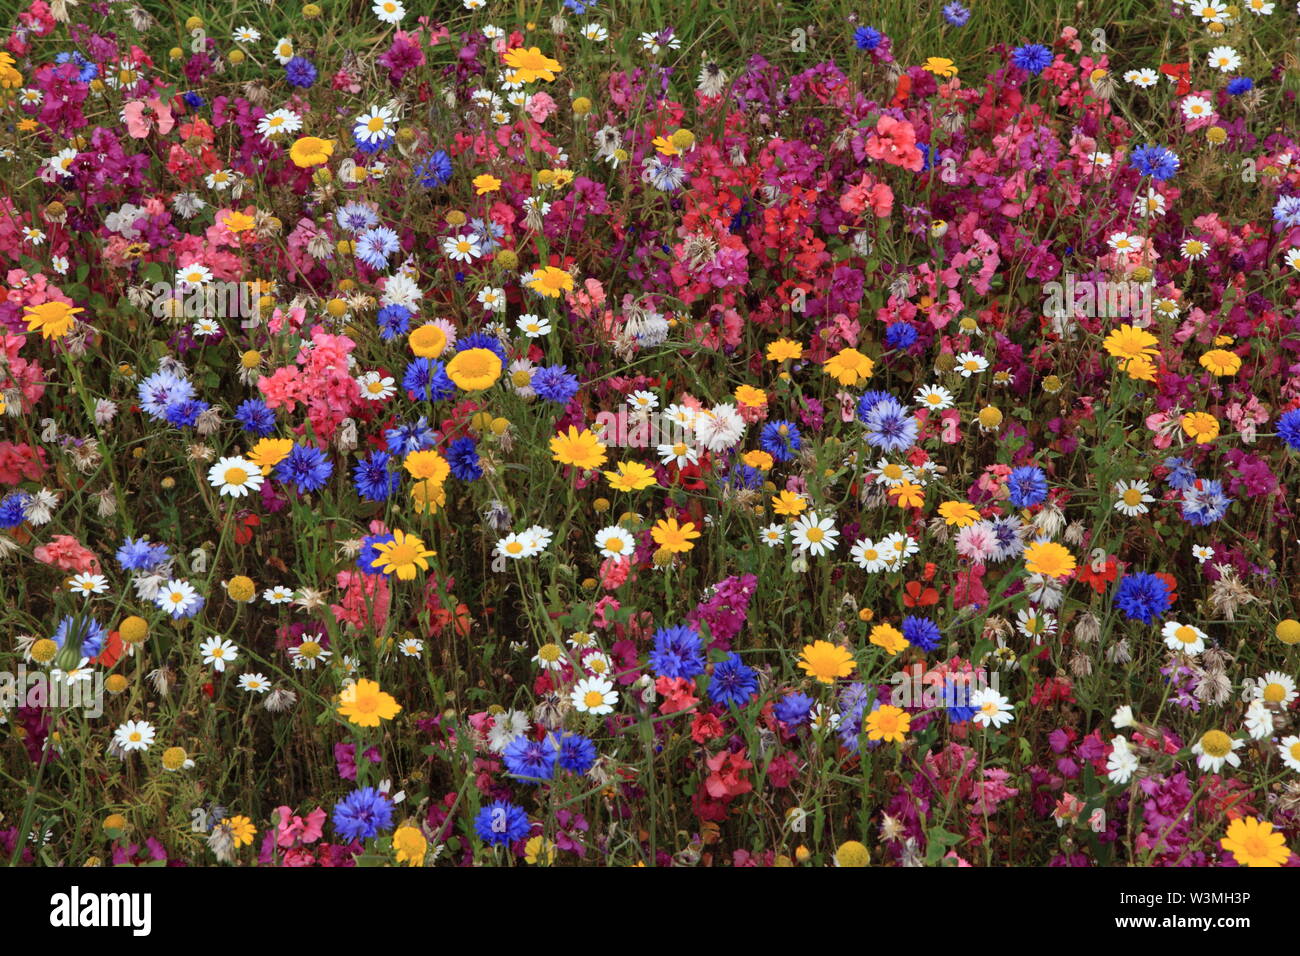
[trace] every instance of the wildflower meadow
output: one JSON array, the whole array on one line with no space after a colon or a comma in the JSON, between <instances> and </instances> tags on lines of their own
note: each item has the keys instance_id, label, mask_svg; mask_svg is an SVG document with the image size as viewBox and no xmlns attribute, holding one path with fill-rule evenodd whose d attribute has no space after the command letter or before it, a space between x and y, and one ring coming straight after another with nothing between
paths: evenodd
<instances>
[{"instance_id":1,"label":"wildflower meadow","mask_svg":"<svg viewBox=\"0 0 1300 956\"><path fill-rule=\"evenodd\" d=\"M0 861L30 867L1275 867L1300 865L1300 7L1292 0L665 3L657 0L231 0L225 4L16 0L0 24Z\"/></svg>"}]
</instances>

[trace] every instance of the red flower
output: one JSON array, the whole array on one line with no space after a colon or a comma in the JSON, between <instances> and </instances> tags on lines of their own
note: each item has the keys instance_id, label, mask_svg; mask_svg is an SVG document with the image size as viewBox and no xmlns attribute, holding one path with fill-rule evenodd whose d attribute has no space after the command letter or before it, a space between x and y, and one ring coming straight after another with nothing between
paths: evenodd
<instances>
[{"instance_id":1,"label":"red flower","mask_svg":"<svg viewBox=\"0 0 1300 956\"><path fill-rule=\"evenodd\" d=\"M752 790L752 784L742 777L743 772L752 768L753 764L745 759L746 750L743 748L736 753L722 751L707 760L707 765L712 772L705 782L705 787L709 795L715 799L724 799L737 796Z\"/></svg>"},{"instance_id":2,"label":"red flower","mask_svg":"<svg viewBox=\"0 0 1300 956\"><path fill-rule=\"evenodd\" d=\"M930 606L937 603L939 599L938 591L931 587L923 587L922 581L911 581L906 584L903 602L906 607Z\"/></svg>"}]
</instances>

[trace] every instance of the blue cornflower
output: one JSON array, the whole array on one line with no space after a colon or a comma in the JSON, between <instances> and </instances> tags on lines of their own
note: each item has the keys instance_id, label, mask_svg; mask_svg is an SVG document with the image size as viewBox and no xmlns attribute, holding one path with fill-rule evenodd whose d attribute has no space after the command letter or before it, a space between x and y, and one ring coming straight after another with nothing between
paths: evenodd
<instances>
[{"instance_id":1,"label":"blue cornflower","mask_svg":"<svg viewBox=\"0 0 1300 956\"><path fill-rule=\"evenodd\" d=\"M530 783L537 783L551 779L554 775L559 750L550 735L539 741L522 734L509 742L502 752L504 762L509 773Z\"/></svg>"},{"instance_id":2,"label":"blue cornflower","mask_svg":"<svg viewBox=\"0 0 1300 956\"><path fill-rule=\"evenodd\" d=\"M866 431L865 439L869 445L887 452L898 452L907 449L917 440L918 428L915 417L909 412L892 396L875 403L863 420Z\"/></svg>"},{"instance_id":3,"label":"blue cornflower","mask_svg":"<svg viewBox=\"0 0 1300 956\"><path fill-rule=\"evenodd\" d=\"M1185 490L1193 486L1197 479L1194 471L1186 460L1180 457L1171 457L1164 460L1161 465L1170 471L1166 478L1167 483L1175 490Z\"/></svg>"},{"instance_id":4,"label":"blue cornflower","mask_svg":"<svg viewBox=\"0 0 1300 956\"><path fill-rule=\"evenodd\" d=\"M991 523L997 548L993 556L993 560L1001 561L1020 555L1025 547L1021 532L1022 523L1019 517L1015 515L1008 515L996 519Z\"/></svg>"},{"instance_id":5,"label":"blue cornflower","mask_svg":"<svg viewBox=\"0 0 1300 956\"><path fill-rule=\"evenodd\" d=\"M355 257L373 269L382 269L387 267L389 257L400 249L400 239L394 231L386 227L376 227L361 233L355 243Z\"/></svg>"},{"instance_id":6,"label":"blue cornflower","mask_svg":"<svg viewBox=\"0 0 1300 956\"><path fill-rule=\"evenodd\" d=\"M434 188L442 186L449 182L453 174L453 166L450 156L446 151L439 149L415 167L414 173L419 184L427 188Z\"/></svg>"},{"instance_id":7,"label":"blue cornflower","mask_svg":"<svg viewBox=\"0 0 1300 956\"><path fill-rule=\"evenodd\" d=\"M573 732L563 732L559 745L559 766L566 771L578 775L584 775L596 763L597 751L593 742L587 737Z\"/></svg>"},{"instance_id":8,"label":"blue cornflower","mask_svg":"<svg viewBox=\"0 0 1300 956\"><path fill-rule=\"evenodd\" d=\"M958 2L953 2L946 5L942 8L942 13L946 21L951 25L957 27L963 27L969 20L971 15L971 11Z\"/></svg>"},{"instance_id":9,"label":"blue cornflower","mask_svg":"<svg viewBox=\"0 0 1300 956\"><path fill-rule=\"evenodd\" d=\"M316 81L318 74L316 68L307 58L300 56L294 56L285 65L286 78L289 84L295 87L303 89L310 88Z\"/></svg>"},{"instance_id":10,"label":"blue cornflower","mask_svg":"<svg viewBox=\"0 0 1300 956\"><path fill-rule=\"evenodd\" d=\"M842 745L852 753L858 753L860 745L860 738L863 731L866 706L870 695L866 686L860 682L854 682L847 686L841 694L839 702L839 720L838 733Z\"/></svg>"},{"instance_id":11,"label":"blue cornflower","mask_svg":"<svg viewBox=\"0 0 1300 956\"><path fill-rule=\"evenodd\" d=\"M809 721L814 704L812 698L800 692L792 692L784 696L774 706L773 713L777 720L792 729L800 727Z\"/></svg>"},{"instance_id":12,"label":"blue cornflower","mask_svg":"<svg viewBox=\"0 0 1300 956\"><path fill-rule=\"evenodd\" d=\"M1010 493L1009 500L1015 507L1024 508L1039 504L1046 499L1048 492L1048 484L1044 472L1038 466L1022 466L1013 470L1008 478L1007 486Z\"/></svg>"},{"instance_id":13,"label":"blue cornflower","mask_svg":"<svg viewBox=\"0 0 1300 956\"><path fill-rule=\"evenodd\" d=\"M364 203L354 201L347 203L337 210L334 215L335 221L340 228L354 234L360 234L379 225L379 216L372 207Z\"/></svg>"},{"instance_id":14,"label":"blue cornflower","mask_svg":"<svg viewBox=\"0 0 1300 956\"><path fill-rule=\"evenodd\" d=\"M1034 75L1039 75L1054 61L1051 51L1040 43L1022 45L1014 50L1011 58L1014 65Z\"/></svg>"},{"instance_id":15,"label":"blue cornflower","mask_svg":"<svg viewBox=\"0 0 1300 956\"><path fill-rule=\"evenodd\" d=\"M951 677L946 677L942 692L942 698L948 719L953 723L964 723L972 718L976 711L974 707L970 706L971 688L966 681L956 681Z\"/></svg>"},{"instance_id":16,"label":"blue cornflower","mask_svg":"<svg viewBox=\"0 0 1300 956\"><path fill-rule=\"evenodd\" d=\"M300 493L311 492L323 487L333 473L334 467L323 451L313 446L295 445L286 458L275 466L275 476L280 481L289 484L293 484Z\"/></svg>"},{"instance_id":17,"label":"blue cornflower","mask_svg":"<svg viewBox=\"0 0 1300 956\"><path fill-rule=\"evenodd\" d=\"M1155 145L1146 145L1134 150L1130 158L1130 165L1142 173L1161 181L1169 180L1179 170L1180 160L1176 154L1164 147Z\"/></svg>"},{"instance_id":18,"label":"blue cornflower","mask_svg":"<svg viewBox=\"0 0 1300 956\"><path fill-rule=\"evenodd\" d=\"M1182 516L1191 524L1198 526L1206 526L1222 518L1233 500L1225 495L1220 482L1213 480L1196 481L1192 486L1183 491Z\"/></svg>"},{"instance_id":19,"label":"blue cornflower","mask_svg":"<svg viewBox=\"0 0 1300 956\"><path fill-rule=\"evenodd\" d=\"M432 448L436 442L433 431L428 422L427 417L421 416L415 423L399 425L394 428L386 430L385 437L389 451L396 455L404 456L412 452Z\"/></svg>"},{"instance_id":20,"label":"blue cornflower","mask_svg":"<svg viewBox=\"0 0 1300 956\"><path fill-rule=\"evenodd\" d=\"M25 512L28 496L22 492L13 492L0 501L0 529L9 530L21 525L25 520Z\"/></svg>"},{"instance_id":21,"label":"blue cornflower","mask_svg":"<svg viewBox=\"0 0 1300 956\"><path fill-rule=\"evenodd\" d=\"M374 576L379 576L383 573L374 567L374 562L379 559L378 545L391 543L396 540L394 535L389 533L366 536L362 540L362 544L355 563L357 568L364 573Z\"/></svg>"},{"instance_id":22,"label":"blue cornflower","mask_svg":"<svg viewBox=\"0 0 1300 956\"><path fill-rule=\"evenodd\" d=\"M476 217L469 221L468 226L472 234L478 241L482 250L486 254L496 251L500 246L499 239L503 237L505 233L504 226L494 221Z\"/></svg>"},{"instance_id":23,"label":"blue cornflower","mask_svg":"<svg viewBox=\"0 0 1300 956\"><path fill-rule=\"evenodd\" d=\"M942 636L940 629L934 622L928 619L909 615L903 618L901 630L903 635L909 643L927 652L933 651L939 646Z\"/></svg>"},{"instance_id":24,"label":"blue cornflower","mask_svg":"<svg viewBox=\"0 0 1300 956\"><path fill-rule=\"evenodd\" d=\"M361 128L354 128L353 137L357 149L368 155L374 155L391 146L396 141L396 133L392 129L384 136L375 140L363 139L359 134Z\"/></svg>"},{"instance_id":25,"label":"blue cornflower","mask_svg":"<svg viewBox=\"0 0 1300 956\"><path fill-rule=\"evenodd\" d=\"M245 400L235 411L234 417L244 430L258 437L264 437L271 434L274 430L276 425L275 413L260 399L254 399Z\"/></svg>"},{"instance_id":26,"label":"blue cornflower","mask_svg":"<svg viewBox=\"0 0 1300 956\"><path fill-rule=\"evenodd\" d=\"M189 401L195 397L194 388L188 380L169 370L161 369L140 383L137 388L138 399L141 409L154 420L164 419L168 408L175 403Z\"/></svg>"},{"instance_id":27,"label":"blue cornflower","mask_svg":"<svg viewBox=\"0 0 1300 956\"><path fill-rule=\"evenodd\" d=\"M883 400L893 398L888 392L876 390L872 390L864 393L860 398L857 405L857 415L859 419L865 421L867 416L877 403Z\"/></svg>"},{"instance_id":28,"label":"blue cornflower","mask_svg":"<svg viewBox=\"0 0 1300 956\"><path fill-rule=\"evenodd\" d=\"M858 49L866 51L874 51L882 41L883 36L879 30L869 26L861 26L854 31L854 42Z\"/></svg>"},{"instance_id":29,"label":"blue cornflower","mask_svg":"<svg viewBox=\"0 0 1300 956\"><path fill-rule=\"evenodd\" d=\"M400 476L389 471L387 466L392 458L387 452L377 450L368 456L359 460L353 469L354 484L360 497L372 501L385 501L399 490L401 482Z\"/></svg>"},{"instance_id":30,"label":"blue cornflower","mask_svg":"<svg viewBox=\"0 0 1300 956\"><path fill-rule=\"evenodd\" d=\"M776 461L784 462L793 459L802 446L801 434L796 424L785 419L771 422L764 426L761 432L759 442L761 448L771 454Z\"/></svg>"},{"instance_id":31,"label":"blue cornflower","mask_svg":"<svg viewBox=\"0 0 1300 956\"><path fill-rule=\"evenodd\" d=\"M895 322L886 327L885 342L890 348L900 350L906 349L916 342L919 336L917 329L908 322Z\"/></svg>"},{"instance_id":32,"label":"blue cornflower","mask_svg":"<svg viewBox=\"0 0 1300 956\"><path fill-rule=\"evenodd\" d=\"M723 487L735 490L754 490L762 487L765 480L763 472L756 468L740 463L736 463L728 471L725 478L721 483Z\"/></svg>"},{"instance_id":33,"label":"blue cornflower","mask_svg":"<svg viewBox=\"0 0 1300 956\"><path fill-rule=\"evenodd\" d=\"M1166 581L1152 573L1141 572L1124 576L1120 581L1115 594L1115 604L1132 620L1140 620L1149 625L1162 616L1172 603L1170 587Z\"/></svg>"},{"instance_id":34,"label":"blue cornflower","mask_svg":"<svg viewBox=\"0 0 1300 956\"><path fill-rule=\"evenodd\" d=\"M409 323L413 314L411 310L404 306L397 304L391 304L380 309L376 316L381 338L386 341L405 335L409 330Z\"/></svg>"},{"instance_id":35,"label":"blue cornflower","mask_svg":"<svg viewBox=\"0 0 1300 956\"><path fill-rule=\"evenodd\" d=\"M1292 450L1300 450L1300 409L1293 409L1280 416L1277 422L1277 434Z\"/></svg>"},{"instance_id":36,"label":"blue cornflower","mask_svg":"<svg viewBox=\"0 0 1300 956\"><path fill-rule=\"evenodd\" d=\"M484 842L491 845L507 844L523 839L530 832L530 825L526 812L509 802L498 800L483 807L476 816L474 826L478 837Z\"/></svg>"},{"instance_id":37,"label":"blue cornflower","mask_svg":"<svg viewBox=\"0 0 1300 956\"><path fill-rule=\"evenodd\" d=\"M103 625L88 617L79 621L65 615L61 620L52 640L61 650L69 639L79 643L81 657L94 658L101 652L106 634Z\"/></svg>"},{"instance_id":38,"label":"blue cornflower","mask_svg":"<svg viewBox=\"0 0 1300 956\"><path fill-rule=\"evenodd\" d=\"M476 444L473 438L466 436L454 440L448 446L446 452L446 458L449 464L451 474L459 480L467 482L475 481L483 476Z\"/></svg>"},{"instance_id":39,"label":"blue cornflower","mask_svg":"<svg viewBox=\"0 0 1300 956\"><path fill-rule=\"evenodd\" d=\"M199 400L189 400L174 403L168 406L165 413L166 420L176 428L187 428L195 425L200 414L209 408L209 403Z\"/></svg>"},{"instance_id":40,"label":"blue cornflower","mask_svg":"<svg viewBox=\"0 0 1300 956\"><path fill-rule=\"evenodd\" d=\"M55 62L60 65L71 62L78 66L79 72L78 78L80 82L87 83L97 77L99 73L99 68L79 52L73 51L71 52L62 52L56 55Z\"/></svg>"},{"instance_id":41,"label":"blue cornflower","mask_svg":"<svg viewBox=\"0 0 1300 956\"><path fill-rule=\"evenodd\" d=\"M567 405L580 388L580 384L576 376L568 373L566 365L556 365L548 367L540 367L534 370L531 379L531 387L541 398L559 405Z\"/></svg>"},{"instance_id":42,"label":"blue cornflower","mask_svg":"<svg viewBox=\"0 0 1300 956\"><path fill-rule=\"evenodd\" d=\"M142 538L134 539L127 537L116 553L117 562L125 570L142 570L151 571L166 563L171 557L166 544L148 542Z\"/></svg>"},{"instance_id":43,"label":"blue cornflower","mask_svg":"<svg viewBox=\"0 0 1300 956\"><path fill-rule=\"evenodd\" d=\"M1227 94L1231 96L1238 96L1250 91L1254 86L1254 82L1252 78L1248 77L1236 77L1229 81L1226 87Z\"/></svg>"},{"instance_id":44,"label":"blue cornflower","mask_svg":"<svg viewBox=\"0 0 1300 956\"><path fill-rule=\"evenodd\" d=\"M205 100L201 95L193 91L189 91L184 94L182 98L186 105L192 110L197 110L205 105Z\"/></svg>"},{"instance_id":45,"label":"blue cornflower","mask_svg":"<svg viewBox=\"0 0 1300 956\"><path fill-rule=\"evenodd\" d=\"M457 352L478 348L490 350L501 360L503 366L507 364L507 356L506 351L500 340L494 335L482 332L477 332L455 341Z\"/></svg>"},{"instance_id":46,"label":"blue cornflower","mask_svg":"<svg viewBox=\"0 0 1300 956\"><path fill-rule=\"evenodd\" d=\"M1273 217L1280 227L1285 228L1300 226L1300 196L1282 196L1277 201L1273 209Z\"/></svg>"},{"instance_id":47,"label":"blue cornflower","mask_svg":"<svg viewBox=\"0 0 1300 956\"><path fill-rule=\"evenodd\" d=\"M702 641L697 631L692 627L684 625L657 629L654 635L654 646L649 655L648 664L659 677L691 679L705 670L705 659Z\"/></svg>"},{"instance_id":48,"label":"blue cornflower","mask_svg":"<svg viewBox=\"0 0 1300 956\"><path fill-rule=\"evenodd\" d=\"M345 839L351 841L371 838L392 826L393 807L388 798L373 787L365 787L355 791L335 805L333 815L333 824L337 832Z\"/></svg>"},{"instance_id":49,"label":"blue cornflower","mask_svg":"<svg viewBox=\"0 0 1300 956\"><path fill-rule=\"evenodd\" d=\"M728 707L733 705L740 707L749 703L751 696L757 692L758 687L757 672L743 663L740 657L734 651L724 660L716 664L708 686L708 693L711 700Z\"/></svg>"},{"instance_id":50,"label":"blue cornflower","mask_svg":"<svg viewBox=\"0 0 1300 956\"><path fill-rule=\"evenodd\" d=\"M584 15L589 10L597 6L599 0L564 0L564 7L579 16Z\"/></svg>"},{"instance_id":51,"label":"blue cornflower","mask_svg":"<svg viewBox=\"0 0 1300 956\"><path fill-rule=\"evenodd\" d=\"M442 362L418 356L407 365L402 382L402 387L407 391L426 401L438 402L451 397L457 392L455 385L447 374Z\"/></svg>"}]
</instances>

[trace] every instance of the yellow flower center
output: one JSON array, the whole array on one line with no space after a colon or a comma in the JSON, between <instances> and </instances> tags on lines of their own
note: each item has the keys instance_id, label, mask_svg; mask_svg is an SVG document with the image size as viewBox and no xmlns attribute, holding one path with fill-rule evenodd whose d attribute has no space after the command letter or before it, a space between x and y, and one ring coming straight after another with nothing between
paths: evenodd
<instances>
[{"instance_id":1,"label":"yellow flower center","mask_svg":"<svg viewBox=\"0 0 1300 956\"><path fill-rule=\"evenodd\" d=\"M1213 730L1206 733L1201 740L1201 748L1205 754L1214 758L1221 758L1227 756L1231 751L1231 738L1224 732L1217 730Z\"/></svg>"}]
</instances>

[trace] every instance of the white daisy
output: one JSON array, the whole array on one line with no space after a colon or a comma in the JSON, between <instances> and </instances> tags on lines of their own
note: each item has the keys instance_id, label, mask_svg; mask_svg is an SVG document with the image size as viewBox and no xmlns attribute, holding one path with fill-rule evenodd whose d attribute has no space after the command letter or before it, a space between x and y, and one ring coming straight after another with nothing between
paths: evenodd
<instances>
[{"instance_id":1,"label":"white daisy","mask_svg":"<svg viewBox=\"0 0 1300 956\"><path fill-rule=\"evenodd\" d=\"M636 411L648 412L656 409L659 404L658 398L651 392L646 390L638 390L628 395L626 401L630 408Z\"/></svg>"},{"instance_id":2,"label":"white daisy","mask_svg":"<svg viewBox=\"0 0 1300 956\"><path fill-rule=\"evenodd\" d=\"M1208 773L1220 773L1226 763L1236 768L1240 766L1241 760L1235 751L1245 745L1243 740L1230 737L1222 731L1214 730L1205 733L1191 748L1192 753L1196 755L1198 769Z\"/></svg>"},{"instance_id":3,"label":"white daisy","mask_svg":"<svg viewBox=\"0 0 1300 956\"><path fill-rule=\"evenodd\" d=\"M985 371L989 366L988 360L981 355L971 352L963 352L956 357L956 369L963 378L969 378L973 375Z\"/></svg>"},{"instance_id":4,"label":"white daisy","mask_svg":"<svg viewBox=\"0 0 1300 956\"><path fill-rule=\"evenodd\" d=\"M378 143L383 142L389 138L391 128L396 122L396 116L393 110L386 106L381 107L373 107L356 118L354 125L354 136L359 142L368 143Z\"/></svg>"},{"instance_id":5,"label":"white daisy","mask_svg":"<svg viewBox=\"0 0 1300 956\"><path fill-rule=\"evenodd\" d=\"M569 698L577 712L601 716L612 713L619 699L618 693L614 690L612 682L602 677L586 677L576 683Z\"/></svg>"},{"instance_id":6,"label":"white daisy","mask_svg":"<svg viewBox=\"0 0 1300 956\"><path fill-rule=\"evenodd\" d=\"M1161 633L1168 648L1191 656L1197 656L1204 651L1207 634L1194 626L1182 624L1176 621L1168 621L1163 625Z\"/></svg>"},{"instance_id":7,"label":"white daisy","mask_svg":"<svg viewBox=\"0 0 1300 956\"><path fill-rule=\"evenodd\" d=\"M1124 80L1129 83L1144 89L1149 88L1157 84L1158 80L1158 75L1155 70L1148 68L1127 71L1124 75Z\"/></svg>"},{"instance_id":8,"label":"white daisy","mask_svg":"<svg viewBox=\"0 0 1300 956\"><path fill-rule=\"evenodd\" d=\"M398 644L398 650L404 656L414 658L421 658L424 648L424 643L420 639L414 638L409 638L402 641Z\"/></svg>"},{"instance_id":9,"label":"white daisy","mask_svg":"<svg viewBox=\"0 0 1300 956\"><path fill-rule=\"evenodd\" d=\"M267 693L270 689L271 685L269 680L262 673L244 673L239 676L237 686L244 691L251 693Z\"/></svg>"},{"instance_id":10,"label":"white daisy","mask_svg":"<svg viewBox=\"0 0 1300 956\"><path fill-rule=\"evenodd\" d=\"M1134 214L1144 218L1149 218L1163 216L1166 211L1165 198L1153 189L1149 187L1145 193L1134 199L1133 208Z\"/></svg>"},{"instance_id":11,"label":"white daisy","mask_svg":"<svg viewBox=\"0 0 1300 956\"><path fill-rule=\"evenodd\" d=\"M275 605L286 604L292 601L294 592L289 588L282 586L278 586L264 590L262 597L268 603Z\"/></svg>"},{"instance_id":12,"label":"white daisy","mask_svg":"<svg viewBox=\"0 0 1300 956\"><path fill-rule=\"evenodd\" d=\"M937 385L931 385L920 389L914 396L914 400L919 406L935 411L942 411L952 407L954 403L954 396L947 389Z\"/></svg>"},{"instance_id":13,"label":"white daisy","mask_svg":"<svg viewBox=\"0 0 1300 956\"><path fill-rule=\"evenodd\" d=\"M260 119L257 127L260 134L266 139L278 134L290 134L301 130L302 122L300 116L292 110L282 108L267 114Z\"/></svg>"},{"instance_id":14,"label":"white daisy","mask_svg":"<svg viewBox=\"0 0 1300 956\"><path fill-rule=\"evenodd\" d=\"M477 237L470 235L446 236L443 241L443 251L452 261L469 262L481 257L482 253Z\"/></svg>"},{"instance_id":15,"label":"white daisy","mask_svg":"<svg viewBox=\"0 0 1300 956\"><path fill-rule=\"evenodd\" d=\"M241 457L222 457L210 468L208 474L208 482L218 490L220 495L239 498L259 490L265 480L260 467Z\"/></svg>"},{"instance_id":16,"label":"white daisy","mask_svg":"<svg viewBox=\"0 0 1300 956\"><path fill-rule=\"evenodd\" d=\"M1149 492L1149 483L1139 480L1137 481L1120 481L1115 484L1113 491L1116 497L1114 508L1121 513L1130 517L1148 513L1149 509L1146 505L1156 500Z\"/></svg>"},{"instance_id":17,"label":"white daisy","mask_svg":"<svg viewBox=\"0 0 1300 956\"><path fill-rule=\"evenodd\" d=\"M527 338L532 339L547 335L552 329L549 320L533 314L526 314L519 317L515 325Z\"/></svg>"},{"instance_id":18,"label":"white daisy","mask_svg":"<svg viewBox=\"0 0 1300 956\"><path fill-rule=\"evenodd\" d=\"M103 574L79 573L68 582L68 590L86 597L105 593L109 590L107 580Z\"/></svg>"},{"instance_id":19,"label":"white daisy","mask_svg":"<svg viewBox=\"0 0 1300 956\"><path fill-rule=\"evenodd\" d=\"M1279 743L1279 752L1285 766L1296 772L1300 772L1300 736L1291 735L1283 738Z\"/></svg>"},{"instance_id":20,"label":"white daisy","mask_svg":"<svg viewBox=\"0 0 1300 956\"><path fill-rule=\"evenodd\" d=\"M254 28L249 26L243 26L238 28L233 32L232 37L233 41L237 43L254 43L260 40L261 36L260 32Z\"/></svg>"},{"instance_id":21,"label":"white daisy","mask_svg":"<svg viewBox=\"0 0 1300 956\"><path fill-rule=\"evenodd\" d=\"M400 22L406 13L404 6L397 0L379 0L373 5L372 10L381 22L389 24L396 24Z\"/></svg>"},{"instance_id":22,"label":"white daisy","mask_svg":"<svg viewBox=\"0 0 1300 956\"><path fill-rule=\"evenodd\" d=\"M370 371L358 378L357 382L363 398L369 401L383 401L393 396L396 392L395 378L391 377L382 377L378 371Z\"/></svg>"},{"instance_id":23,"label":"white daisy","mask_svg":"<svg viewBox=\"0 0 1300 956\"><path fill-rule=\"evenodd\" d=\"M770 547L775 547L783 543L785 539L786 529L784 525L777 523L773 523L764 527L759 530L759 537L762 542Z\"/></svg>"},{"instance_id":24,"label":"white daisy","mask_svg":"<svg viewBox=\"0 0 1300 956\"><path fill-rule=\"evenodd\" d=\"M144 720L129 720L115 729L113 738L115 743L124 751L146 751L154 741L156 732L153 726Z\"/></svg>"},{"instance_id":25,"label":"white daisy","mask_svg":"<svg viewBox=\"0 0 1300 956\"><path fill-rule=\"evenodd\" d=\"M1014 720L1013 708L1007 698L991 687L987 687L976 691L970 695L968 705L976 710L971 719L977 724L984 727L992 726L996 728Z\"/></svg>"},{"instance_id":26,"label":"white daisy","mask_svg":"<svg viewBox=\"0 0 1300 956\"><path fill-rule=\"evenodd\" d=\"M675 464L679 469L698 463L699 453L692 445L685 441L678 441L670 444L659 444L656 450L662 464L666 465Z\"/></svg>"},{"instance_id":27,"label":"white daisy","mask_svg":"<svg viewBox=\"0 0 1300 956\"><path fill-rule=\"evenodd\" d=\"M873 542L870 538L862 538L855 542L850 551L851 557L858 566L869 573L876 573L884 569L888 562L888 557L881 547Z\"/></svg>"},{"instance_id":28,"label":"white daisy","mask_svg":"<svg viewBox=\"0 0 1300 956\"><path fill-rule=\"evenodd\" d=\"M199 649L205 665L210 664L217 672L224 672L227 663L233 663L238 657L238 651L234 643L217 635L213 635L201 643Z\"/></svg>"},{"instance_id":29,"label":"white daisy","mask_svg":"<svg viewBox=\"0 0 1300 956\"><path fill-rule=\"evenodd\" d=\"M1210 51L1207 58L1210 66L1224 73L1234 72L1241 64L1241 59L1239 55L1231 46L1217 46Z\"/></svg>"},{"instance_id":30,"label":"white daisy","mask_svg":"<svg viewBox=\"0 0 1300 956\"><path fill-rule=\"evenodd\" d=\"M189 611L198 601L197 591L186 581L178 579L168 581L161 586L154 599L157 606L170 614L175 618L179 618Z\"/></svg>"},{"instance_id":31,"label":"white daisy","mask_svg":"<svg viewBox=\"0 0 1300 956\"><path fill-rule=\"evenodd\" d=\"M635 550L635 539L630 532L620 526L614 525L600 530L595 537L595 544L600 554L604 558L630 557Z\"/></svg>"},{"instance_id":32,"label":"white daisy","mask_svg":"<svg viewBox=\"0 0 1300 956\"><path fill-rule=\"evenodd\" d=\"M839 533L835 528L833 517L819 519L815 512L809 512L796 519L791 529L791 539L800 552L810 552L815 556L821 556L835 548Z\"/></svg>"},{"instance_id":33,"label":"white daisy","mask_svg":"<svg viewBox=\"0 0 1300 956\"><path fill-rule=\"evenodd\" d=\"M1185 97L1181 104L1181 111L1186 118L1192 120L1208 118L1214 114L1213 105L1203 97L1193 95Z\"/></svg>"}]
</instances>

